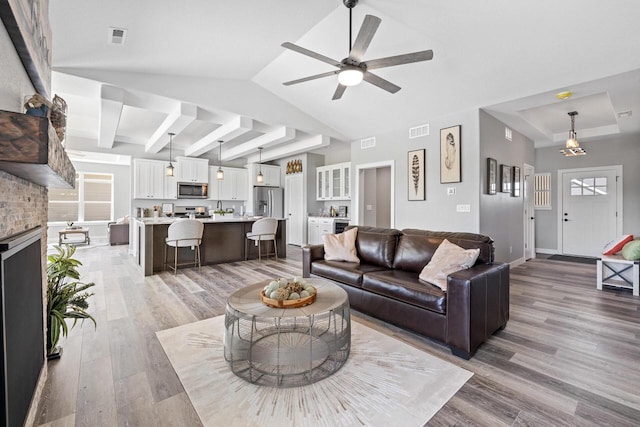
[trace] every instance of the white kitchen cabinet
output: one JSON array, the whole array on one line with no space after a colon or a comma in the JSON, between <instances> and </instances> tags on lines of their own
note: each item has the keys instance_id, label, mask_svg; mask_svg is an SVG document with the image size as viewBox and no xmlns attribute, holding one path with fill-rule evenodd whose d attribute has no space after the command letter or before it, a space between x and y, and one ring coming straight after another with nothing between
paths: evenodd
<instances>
[{"instance_id":1,"label":"white kitchen cabinet","mask_svg":"<svg viewBox=\"0 0 640 427\"><path fill-rule=\"evenodd\" d=\"M249 181L250 185L247 187L256 186L270 186L281 187L281 171L279 166L261 164L249 164ZM264 178L263 183L258 183L257 178L258 172L261 170Z\"/></svg>"},{"instance_id":2,"label":"white kitchen cabinet","mask_svg":"<svg viewBox=\"0 0 640 427\"><path fill-rule=\"evenodd\" d=\"M177 157L177 178L178 182L186 182L205 183L209 181L209 163L208 159L204 159L185 157Z\"/></svg>"},{"instance_id":3,"label":"white kitchen cabinet","mask_svg":"<svg viewBox=\"0 0 640 427\"><path fill-rule=\"evenodd\" d=\"M326 234L334 234L338 231L341 232L348 223L349 219L330 217L308 217L308 244L312 245L317 244L323 244L322 236ZM336 228L339 222L341 226L339 230Z\"/></svg>"},{"instance_id":4,"label":"white kitchen cabinet","mask_svg":"<svg viewBox=\"0 0 640 427\"><path fill-rule=\"evenodd\" d=\"M248 183L247 170L240 168L233 168L223 167L224 175L224 180L217 181L217 173L218 167L209 167L209 179L210 199L215 200L232 200L245 201L248 197Z\"/></svg>"},{"instance_id":5,"label":"white kitchen cabinet","mask_svg":"<svg viewBox=\"0 0 640 427\"><path fill-rule=\"evenodd\" d=\"M134 199L163 199L165 187L165 172L166 162L141 159L134 159Z\"/></svg>"},{"instance_id":6,"label":"white kitchen cabinet","mask_svg":"<svg viewBox=\"0 0 640 427\"><path fill-rule=\"evenodd\" d=\"M317 177L316 188L317 193L316 200L350 200L350 194L351 166L349 162L324 166L316 168L316 179Z\"/></svg>"},{"instance_id":7,"label":"white kitchen cabinet","mask_svg":"<svg viewBox=\"0 0 640 427\"><path fill-rule=\"evenodd\" d=\"M177 178L174 176L166 176L166 172L164 175L164 199L177 199Z\"/></svg>"}]
</instances>

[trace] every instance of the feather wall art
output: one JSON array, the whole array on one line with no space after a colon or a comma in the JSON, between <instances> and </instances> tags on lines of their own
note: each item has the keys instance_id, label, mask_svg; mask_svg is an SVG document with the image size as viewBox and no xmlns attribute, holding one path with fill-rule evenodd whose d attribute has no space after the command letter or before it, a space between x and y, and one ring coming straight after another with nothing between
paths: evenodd
<instances>
[{"instance_id":1,"label":"feather wall art","mask_svg":"<svg viewBox=\"0 0 640 427\"><path fill-rule=\"evenodd\" d=\"M426 175L425 164L425 149L419 149L408 152L408 162L407 166L408 176L408 200L426 200L425 191L425 179Z\"/></svg>"}]
</instances>

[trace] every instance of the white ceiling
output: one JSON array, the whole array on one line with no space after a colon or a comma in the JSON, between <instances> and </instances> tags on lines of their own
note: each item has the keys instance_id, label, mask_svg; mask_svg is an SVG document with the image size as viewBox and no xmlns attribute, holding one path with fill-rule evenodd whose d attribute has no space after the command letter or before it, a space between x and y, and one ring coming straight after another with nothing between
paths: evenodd
<instances>
[{"instance_id":1,"label":"white ceiling","mask_svg":"<svg viewBox=\"0 0 640 427\"><path fill-rule=\"evenodd\" d=\"M432 48L435 57L429 61L376 70L376 74L403 88L393 95L367 83L348 88L341 100L331 101L338 80L334 76L285 87L283 82L332 70L332 66L280 47L286 40L339 61L348 55L348 11L339 0L261 0L227 1L193 0L187 3L164 0L89 2L82 0L64 0L50 3L50 16L53 32L53 92L61 95L69 105L68 144L72 149L166 158L169 131L176 132L173 149L217 160L219 138L224 140L222 160L230 162L257 161L257 146L264 146L263 160L269 160L397 129L426 123L433 118L481 107L535 141L537 146L560 145L570 129L569 111L577 110L576 125L579 138L602 138L614 134L640 133L640 27L636 22L640 12L640 1L620 0L613 3L596 0L545 0L530 2L507 0L446 2L431 0L361 0L353 11L354 36L367 13L383 20L365 55L366 60ZM127 28L126 43L121 46L107 44L109 27ZM553 95L566 89L575 93L569 100L559 101ZM632 117L620 118L617 113L632 110Z\"/></svg>"}]
</instances>

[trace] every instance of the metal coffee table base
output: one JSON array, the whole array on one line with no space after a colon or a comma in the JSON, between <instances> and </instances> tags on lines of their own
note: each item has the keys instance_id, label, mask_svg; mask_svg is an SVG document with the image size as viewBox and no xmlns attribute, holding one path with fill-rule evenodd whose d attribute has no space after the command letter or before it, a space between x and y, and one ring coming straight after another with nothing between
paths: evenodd
<instances>
[{"instance_id":1,"label":"metal coffee table base","mask_svg":"<svg viewBox=\"0 0 640 427\"><path fill-rule=\"evenodd\" d=\"M325 311L310 313L308 309L319 302L301 309L267 309L259 315L247 313L227 304L225 324L225 358L234 374L254 384L277 387L293 387L314 383L331 375L342 367L348 358L350 350L350 316L348 298L336 300L337 304ZM307 313L294 311L306 309ZM262 289L260 284L256 289Z\"/></svg>"}]
</instances>

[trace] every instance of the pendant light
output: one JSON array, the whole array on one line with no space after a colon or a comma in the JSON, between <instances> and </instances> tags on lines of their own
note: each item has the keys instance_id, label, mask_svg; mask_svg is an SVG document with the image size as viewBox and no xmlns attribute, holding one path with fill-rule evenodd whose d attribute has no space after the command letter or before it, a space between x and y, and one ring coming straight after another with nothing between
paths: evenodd
<instances>
[{"instance_id":1,"label":"pendant light","mask_svg":"<svg viewBox=\"0 0 640 427\"><path fill-rule=\"evenodd\" d=\"M167 133L170 137L170 147L169 164L166 168L166 176L174 176L175 169L171 162L172 156L172 139L175 134L173 133Z\"/></svg>"},{"instance_id":2,"label":"pendant light","mask_svg":"<svg viewBox=\"0 0 640 427\"><path fill-rule=\"evenodd\" d=\"M263 183L264 181L264 177L261 171L261 155L263 148L264 147L258 147L259 153L259 172L257 176L257 183Z\"/></svg>"},{"instance_id":3,"label":"pendant light","mask_svg":"<svg viewBox=\"0 0 640 427\"><path fill-rule=\"evenodd\" d=\"M577 138L577 134L575 131L575 116L579 114L576 110L567 114L571 117L571 129L569 133L569 137L566 141L565 145L565 149L560 150L561 153L566 156L575 156L586 155L586 151L579 146Z\"/></svg>"},{"instance_id":4,"label":"pendant light","mask_svg":"<svg viewBox=\"0 0 640 427\"><path fill-rule=\"evenodd\" d=\"M219 144L219 168L218 168L216 176L218 181L224 180L224 172L221 167L221 146L223 142L222 140L218 140Z\"/></svg>"}]
</instances>

